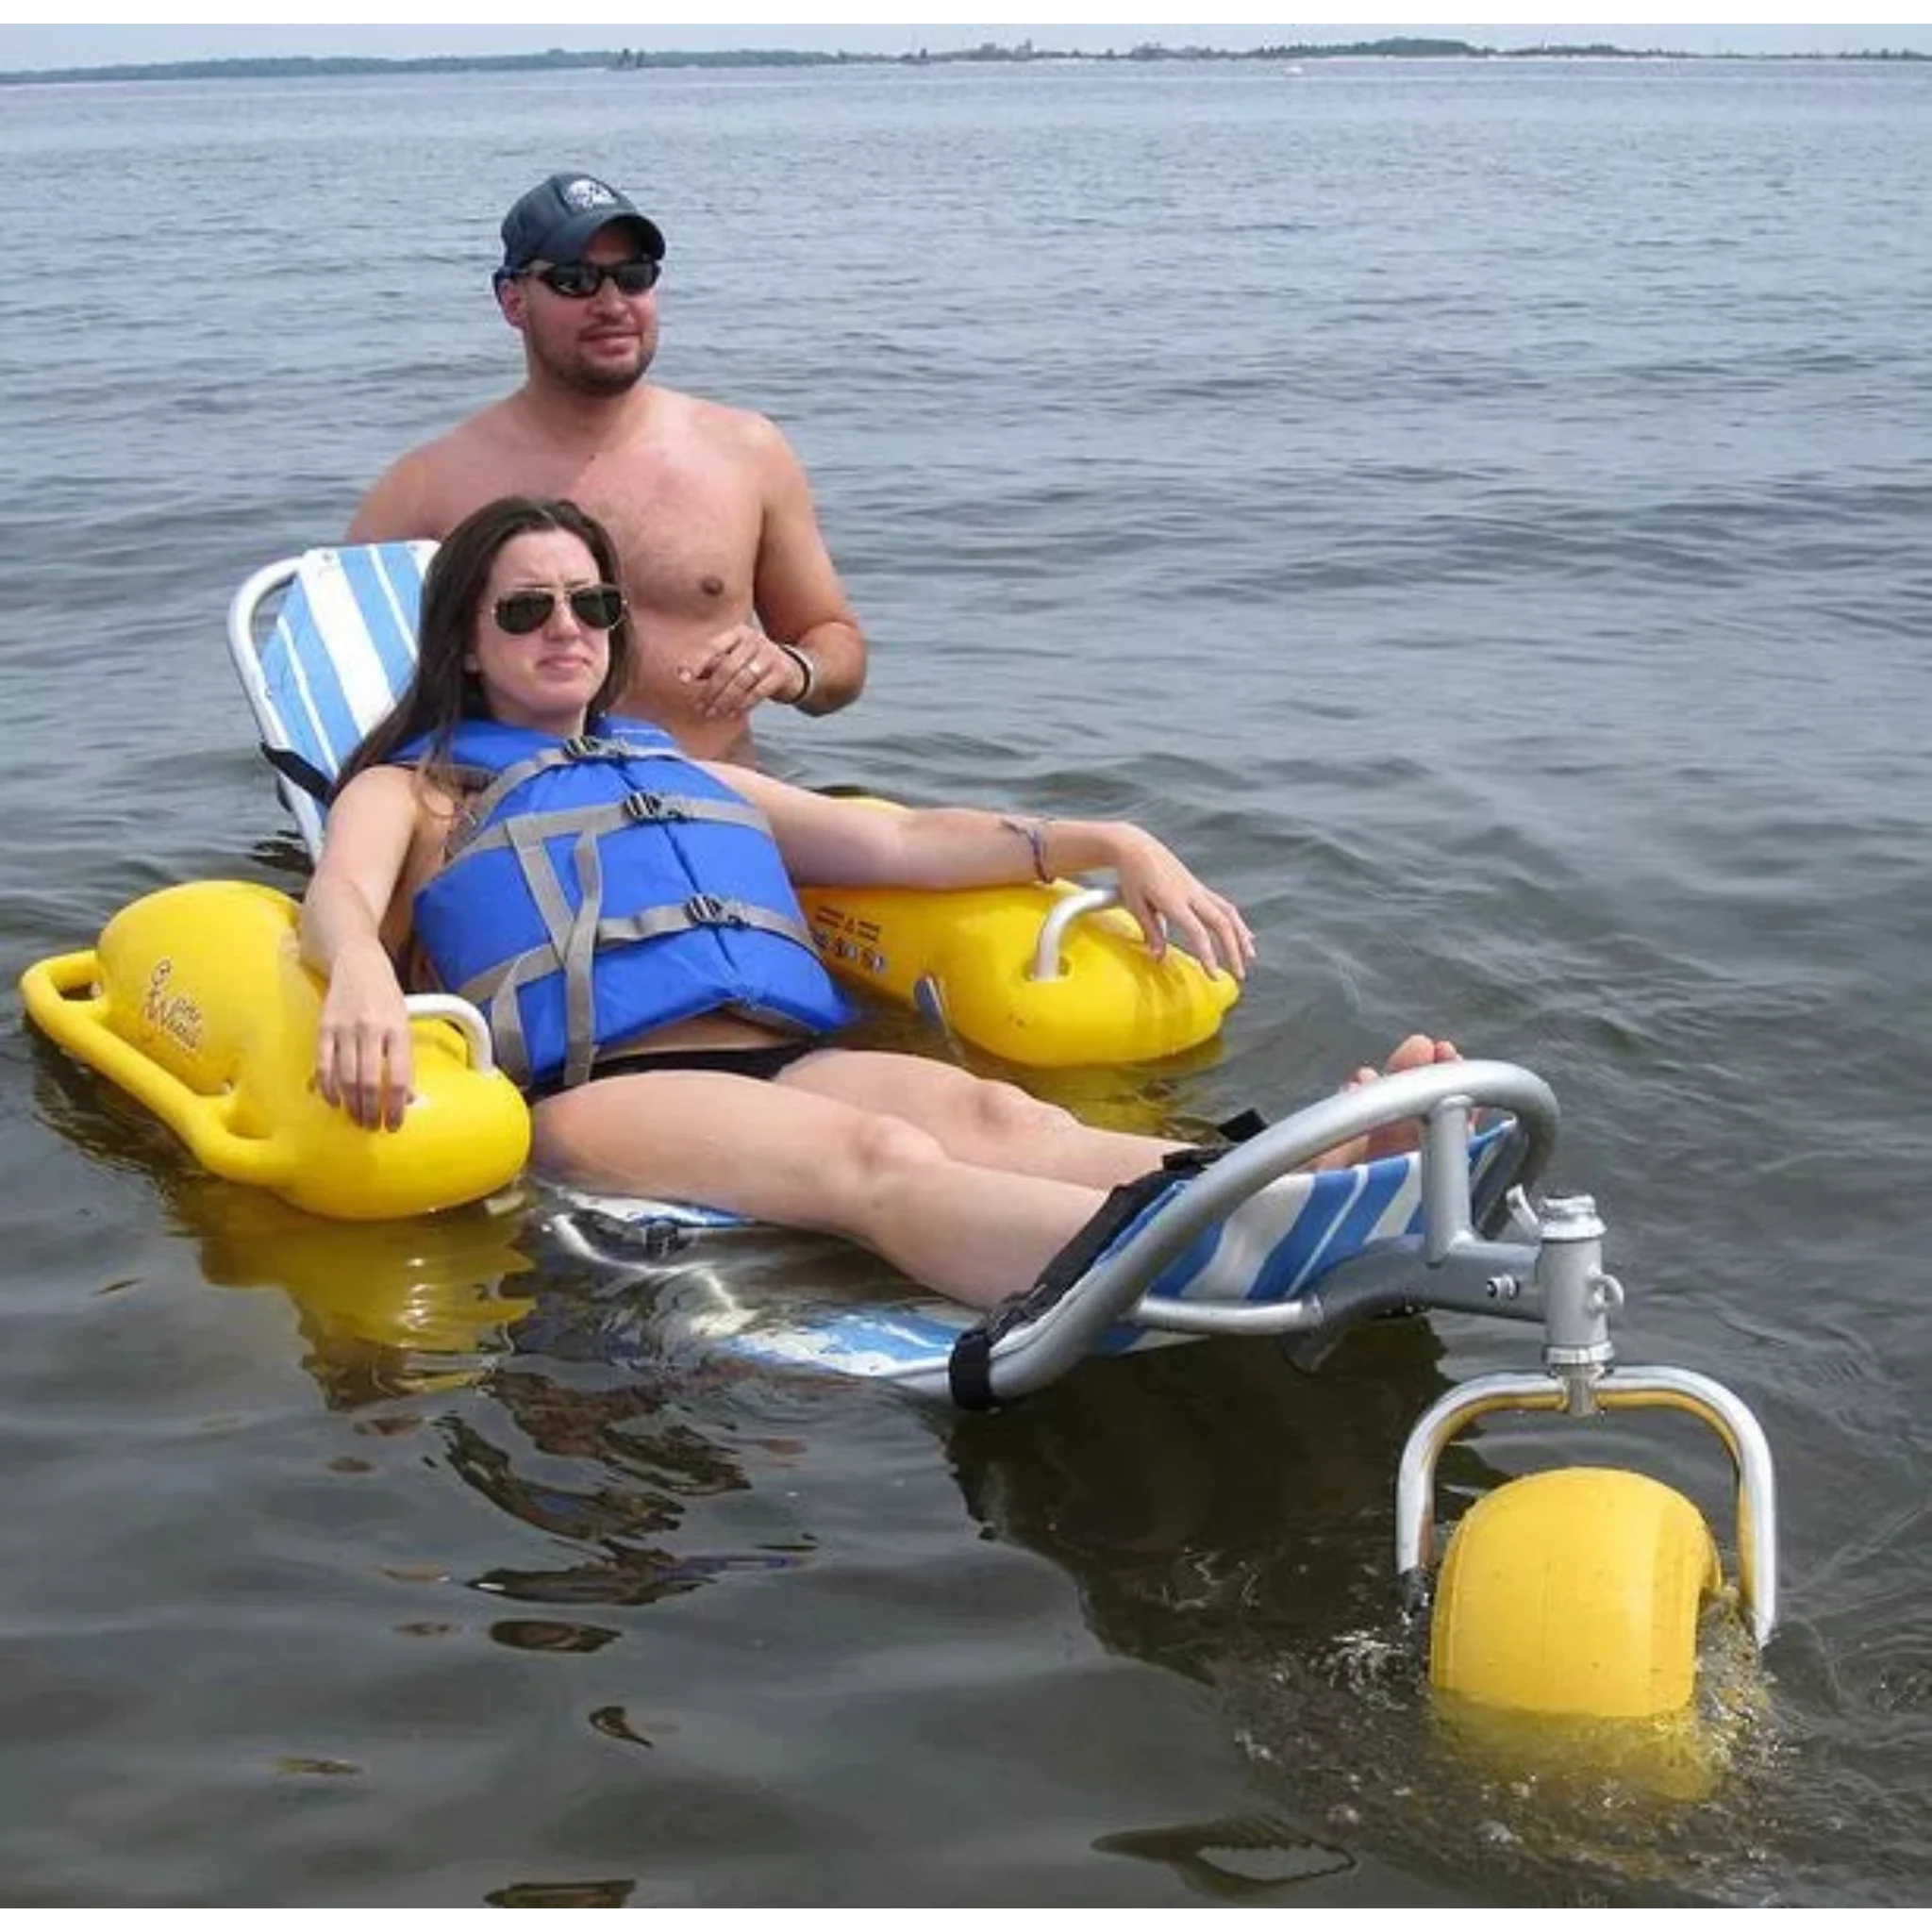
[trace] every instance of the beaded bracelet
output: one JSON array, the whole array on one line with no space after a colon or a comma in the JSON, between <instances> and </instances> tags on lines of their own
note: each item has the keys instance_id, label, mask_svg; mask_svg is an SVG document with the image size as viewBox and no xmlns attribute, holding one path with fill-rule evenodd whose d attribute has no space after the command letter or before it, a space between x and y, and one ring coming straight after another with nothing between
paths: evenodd
<instances>
[{"instance_id":1,"label":"beaded bracelet","mask_svg":"<svg viewBox=\"0 0 1932 1932\"><path fill-rule=\"evenodd\" d=\"M1044 852L1044 836L1047 821L1039 819L1024 820L1002 818L1000 822L1003 826L1024 837L1029 845L1036 878L1041 884L1051 883L1052 876L1046 863Z\"/></svg>"},{"instance_id":2,"label":"beaded bracelet","mask_svg":"<svg viewBox=\"0 0 1932 1932\"><path fill-rule=\"evenodd\" d=\"M801 706L810 697L815 684L815 667L810 658L795 645L774 640L777 647L797 666L804 679L802 687L796 695L787 702L794 708Z\"/></svg>"}]
</instances>

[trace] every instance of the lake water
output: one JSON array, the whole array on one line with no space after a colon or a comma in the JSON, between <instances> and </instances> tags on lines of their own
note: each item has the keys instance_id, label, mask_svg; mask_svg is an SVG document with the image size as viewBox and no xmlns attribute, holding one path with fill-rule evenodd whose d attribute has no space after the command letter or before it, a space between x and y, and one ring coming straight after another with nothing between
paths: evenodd
<instances>
[{"instance_id":1,"label":"lake water","mask_svg":"<svg viewBox=\"0 0 1932 1932\"><path fill-rule=\"evenodd\" d=\"M553 168L586 166L631 189L669 232L661 379L766 409L793 438L874 651L869 692L840 718L767 728L778 769L907 796L1144 818L1244 904L1264 956L1216 1052L1187 1067L1052 1085L1109 1119L1285 1109L1419 1024L1542 1073L1566 1108L1555 1179L1596 1193L1628 1294L1622 1354L1718 1375L1755 1407L1779 1457L1785 1618L1723 1777L1691 1804L1592 1771L1495 1774L1437 1729L1390 1582L1394 1463L1410 1423L1452 1381L1535 1361L1532 1331L1463 1318L1382 1324L1306 1377L1263 1347L1206 1344L1086 1369L1004 1416L961 1420L861 1389L598 1362L599 1284L525 1266L512 1226L358 1233L199 1176L164 1131L16 1023L0 1040L0 1194L9 1259L0 1391L0 1873L11 1905L1922 1903L1932 1885L1932 1555L1928 1555L1932 916L1926 887L1932 604L1932 70L1901 64L1507 62L590 74L48 88L0 92L13 270L1 285L0 894L9 977L162 882L227 875L300 885L220 634L227 596L256 564L336 536L384 461L512 384L520 362L487 290L501 209ZM1462 1492L1552 1460L1628 1460L1679 1484L1728 1536L1729 1487L1714 1438L1658 1420L1596 1430L1491 1425L1444 1472ZM804 1289L872 1266L806 1242L767 1258Z\"/></svg>"}]
</instances>

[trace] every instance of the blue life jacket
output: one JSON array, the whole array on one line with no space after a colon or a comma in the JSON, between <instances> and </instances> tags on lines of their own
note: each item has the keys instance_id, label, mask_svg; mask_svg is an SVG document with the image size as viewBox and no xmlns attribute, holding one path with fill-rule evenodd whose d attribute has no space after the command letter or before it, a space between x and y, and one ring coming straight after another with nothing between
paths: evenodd
<instances>
[{"instance_id":1,"label":"blue life jacket","mask_svg":"<svg viewBox=\"0 0 1932 1932\"><path fill-rule=\"evenodd\" d=\"M453 760L467 793L443 869L417 893L412 910L416 937L441 984L483 1009L506 1072L523 1087L583 1082L600 1050L703 1013L726 1008L759 1023L817 1033L845 1024L853 1010L825 972L763 813L685 757L666 732L634 720L593 721L611 735L568 739L484 720L465 720L455 732ZM398 751L397 763L419 758L426 740Z\"/></svg>"}]
</instances>

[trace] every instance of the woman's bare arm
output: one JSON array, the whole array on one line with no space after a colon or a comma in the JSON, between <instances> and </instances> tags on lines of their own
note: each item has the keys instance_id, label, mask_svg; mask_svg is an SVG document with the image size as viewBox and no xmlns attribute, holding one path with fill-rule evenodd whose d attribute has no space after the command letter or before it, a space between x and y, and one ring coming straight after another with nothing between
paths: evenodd
<instances>
[{"instance_id":1,"label":"woman's bare arm","mask_svg":"<svg viewBox=\"0 0 1932 1932\"><path fill-rule=\"evenodd\" d=\"M732 766L716 772L765 811L793 880L802 885L895 886L937 890L1013 883L1110 868L1117 876L1123 903L1137 920L1155 957L1164 953L1169 927L1203 963L1243 977L1255 949L1252 934L1234 905L1207 886L1155 835L1126 822L1011 817L963 807L901 810L818 793Z\"/></svg>"},{"instance_id":2,"label":"woman's bare arm","mask_svg":"<svg viewBox=\"0 0 1932 1932\"><path fill-rule=\"evenodd\" d=\"M318 1029L316 1080L319 1093L367 1127L399 1128L413 1086L410 1041L403 990L381 935L383 917L405 870L418 821L418 782L413 774L397 767L377 767L357 775L331 809L325 850L304 902L300 928L303 959L328 979Z\"/></svg>"}]
</instances>

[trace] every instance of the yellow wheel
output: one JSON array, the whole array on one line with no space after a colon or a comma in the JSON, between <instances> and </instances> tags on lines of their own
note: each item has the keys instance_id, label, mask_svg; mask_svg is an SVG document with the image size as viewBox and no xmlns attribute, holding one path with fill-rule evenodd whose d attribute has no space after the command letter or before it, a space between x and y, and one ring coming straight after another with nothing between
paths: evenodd
<instances>
[{"instance_id":1,"label":"yellow wheel","mask_svg":"<svg viewBox=\"0 0 1932 1932\"><path fill-rule=\"evenodd\" d=\"M1721 1570L1710 1532L1698 1510L1679 1492L1641 1474L1615 1469L1568 1468L1515 1479L1481 1499L1456 1526L1437 1583L1431 1632L1431 1679L1439 1690L1486 1708L1599 1719L1655 1717L1687 1708L1694 1691L1701 1606L1721 1588Z\"/></svg>"}]
</instances>

